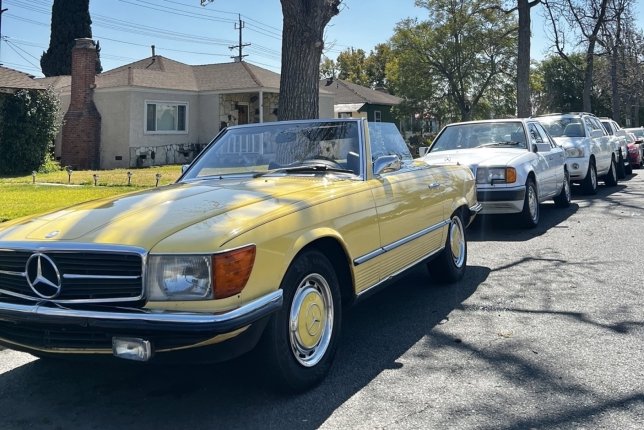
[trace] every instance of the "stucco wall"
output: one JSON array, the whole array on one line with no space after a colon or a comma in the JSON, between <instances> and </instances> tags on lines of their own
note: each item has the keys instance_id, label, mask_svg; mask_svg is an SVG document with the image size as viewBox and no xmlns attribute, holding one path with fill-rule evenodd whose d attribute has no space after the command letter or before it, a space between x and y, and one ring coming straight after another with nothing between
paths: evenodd
<instances>
[{"instance_id":1,"label":"stucco wall","mask_svg":"<svg viewBox=\"0 0 644 430\"><path fill-rule=\"evenodd\" d=\"M198 116L199 132L198 141L202 143L208 143L214 138L219 131L220 125L219 121L220 113L220 95L211 93L199 94L199 105L197 114Z\"/></svg>"},{"instance_id":2,"label":"stucco wall","mask_svg":"<svg viewBox=\"0 0 644 430\"><path fill-rule=\"evenodd\" d=\"M332 94L328 95L324 94L320 94L319 99L319 118L334 118L334 97Z\"/></svg>"},{"instance_id":3,"label":"stucco wall","mask_svg":"<svg viewBox=\"0 0 644 430\"><path fill-rule=\"evenodd\" d=\"M69 107L70 101L70 93L64 94L58 93L57 95L60 101L60 111L61 115L60 117L62 122L62 120ZM57 135L55 139L55 145L54 154L57 160L61 157L62 137L62 126L61 129Z\"/></svg>"},{"instance_id":4,"label":"stucco wall","mask_svg":"<svg viewBox=\"0 0 644 430\"><path fill-rule=\"evenodd\" d=\"M101 169L126 168L130 166L130 158L128 124L130 117L130 111L129 94L124 90L122 91L97 91L94 95L94 102L101 116L100 159Z\"/></svg>"}]
</instances>

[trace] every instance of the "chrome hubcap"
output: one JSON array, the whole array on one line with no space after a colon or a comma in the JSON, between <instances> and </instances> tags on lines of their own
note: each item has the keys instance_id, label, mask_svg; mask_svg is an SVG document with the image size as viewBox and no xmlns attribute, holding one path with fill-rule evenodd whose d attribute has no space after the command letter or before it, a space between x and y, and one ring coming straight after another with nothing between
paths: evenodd
<instances>
[{"instance_id":1,"label":"chrome hubcap","mask_svg":"<svg viewBox=\"0 0 644 430\"><path fill-rule=\"evenodd\" d=\"M590 175L591 173L591 183L594 190L597 186L597 178L595 169L592 165L590 169L591 170Z\"/></svg>"},{"instance_id":2,"label":"chrome hubcap","mask_svg":"<svg viewBox=\"0 0 644 430\"><path fill-rule=\"evenodd\" d=\"M537 197L535 192L534 187L530 186L528 188L528 201L530 214L533 220L537 220L538 202Z\"/></svg>"},{"instance_id":3,"label":"chrome hubcap","mask_svg":"<svg viewBox=\"0 0 644 430\"><path fill-rule=\"evenodd\" d=\"M450 247L454 264L458 268L462 267L464 263L465 257L465 241L463 225L459 217L456 216L451 219L450 234Z\"/></svg>"},{"instance_id":4,"label":"chrome hubcap","mask_svg":"<svg viewBox=\"0 0 644 430\"><path fill-rule=\"evenodd\" d=\"M330 343L333 325L334 313L331 290L327 281L321 274L309 274L302 281L296 290L290 310L289 325L289 340L292 352L299 363L306 367L311 367L317 364L322 358L327 350Z\"/></svg>"}]
</instances>

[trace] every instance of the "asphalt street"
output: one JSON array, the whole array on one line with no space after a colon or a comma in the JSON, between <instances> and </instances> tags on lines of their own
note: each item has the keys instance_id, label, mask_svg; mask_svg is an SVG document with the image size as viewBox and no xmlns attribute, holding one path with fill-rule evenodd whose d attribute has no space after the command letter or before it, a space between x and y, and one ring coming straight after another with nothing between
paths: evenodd
<instances>
[{"instance_id":1,"label":"asphalt street","mask_svg":"<svg viewBox=\"0 0 644 430\"><path fill-rule=\"evenodd\" d=\"M587 197L574 188L572 206L560 210L551 203L542 204L540 226L528 231L515 227L511 218L483 218L468 231L469 257L466 277L459 285L436 286L424 270L417 270L394 285L353 308L344 319L342 338L334 367L321 386L298 396L276 395L260 382L260 370L250 358L218 365L166 367L39 360L27 354L0 349L0 429L268 429L644 429L644 170L635 170L635 174L611 189L601 185L597 196Z\"/></svg>"}]
</instances>

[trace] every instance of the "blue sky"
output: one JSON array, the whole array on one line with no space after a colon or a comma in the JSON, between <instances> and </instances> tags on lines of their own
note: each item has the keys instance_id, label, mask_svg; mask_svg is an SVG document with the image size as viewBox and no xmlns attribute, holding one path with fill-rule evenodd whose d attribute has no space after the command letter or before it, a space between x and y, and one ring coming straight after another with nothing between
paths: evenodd
<instances>
[{"instance_id":1,"label":"blue sky","mask_svg":"<svg viewBox=\"0 0 644 430\"><path fill-rule=\"evenodd\" d=\"M107 70L150 56L150 45L156 45L156 53L188 64L203 64L227 62L238 52L228 48L238 43L238 31L234 29L239 13L244 22L243 43L251 43L244 50L245 60L279 73L282 18L280 0L216 0L204 7L199 6L199 0L90 0L90 11L93 21L92 28L94 39L100 41L102 66ZM341 51L351 47L364 49L368 53L375 45L387 41L391 36L397 22L409 17L425 18L427 10L415 7L413 0L344 0L340 14L332 19L325 34L326 55L334 60ZM2 16L2 41L0 55L0 62L5 66L40 76L39 58L49 43L52 0L3 0L3 7L8 9ZM548 45L543 34L543 22L539 13L533 13L533 38L532 57L542 58Z\"/></svg>"}]
</instances>

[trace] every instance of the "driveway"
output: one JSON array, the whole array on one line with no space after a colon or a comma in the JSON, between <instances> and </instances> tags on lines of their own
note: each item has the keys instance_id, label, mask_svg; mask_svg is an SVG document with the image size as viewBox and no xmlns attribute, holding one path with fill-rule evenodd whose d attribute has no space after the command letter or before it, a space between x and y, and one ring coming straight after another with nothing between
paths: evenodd
<instances>
[{"instance_id":1,"label":"driveway","mask_svg":"<svg viewBox=\"0 0 644 430\"><path fill-rule=\"evenodd\" d=\"M482 218L469 232L469 265L465 279L457 286L435 286L425 271L420 269L351 310L346 317L335 367L320 387L298 396L278 396L261 384L261 370L252 357L215 366L156 367L124 363L114 365L38 360L26 354L0 350L0 429L119 429L128 428L185 429L217 428L226 429L375 429L554 429L639 429L644 428L644 174L637 174L613 188L600 187L598 195L590 198L575 192L572 206L559 210L549 203L542 206L540 227L529 231L514 227L509 218Z\"/></svg>"}]
</instances>

